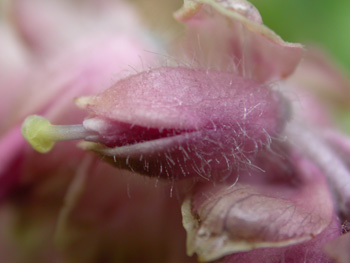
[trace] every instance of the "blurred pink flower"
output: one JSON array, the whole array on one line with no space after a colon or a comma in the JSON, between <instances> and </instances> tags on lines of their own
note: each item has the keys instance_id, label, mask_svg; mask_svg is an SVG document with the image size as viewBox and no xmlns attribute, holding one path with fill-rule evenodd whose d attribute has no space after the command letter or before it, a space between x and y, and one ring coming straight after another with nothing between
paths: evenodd
<instances>
[{"instance_id":1,"label":"blurred pink flower","mask_svg":"<svg viewBox=\"0 0 350 263\"><path fill-rule=\"evenodd\" d=\"M309 52L297 68L304 52L302 45L287 43L265 26L257 10L245 0L212 1L208 0L185 0L184 7L175 13L175 18L186 26L186 32L168 51L169 39L156 38L156 33L148 31L133 8L122 1L76 1L69 3L38 0L30 2L14 1L5 8L13 22L2 20L1 31L0 72L4 74L0 81L0 96L8 98L1 106L0 117L0 197L3 203L0 215L0 244L5 243L7 253L0 253L5 262L196 262L195 253L200 261L237 262L345 262L348 235L342 235L341 222L350 219L350 203L349 138L341 132L335 123L332 114L349 110L349 82L329 60L316 53ZM48 155L40 155L26 145L20 134L20 124L29 114L41 114L54 123L67 124L83 123L78 126L84 140L78 147L98 153L93 155L76 147L72 142L58 143ZM72 100L89 115L74 107ZM339 254L332 253L334 247L339 247Z\"/></svg>"}]
</instances>

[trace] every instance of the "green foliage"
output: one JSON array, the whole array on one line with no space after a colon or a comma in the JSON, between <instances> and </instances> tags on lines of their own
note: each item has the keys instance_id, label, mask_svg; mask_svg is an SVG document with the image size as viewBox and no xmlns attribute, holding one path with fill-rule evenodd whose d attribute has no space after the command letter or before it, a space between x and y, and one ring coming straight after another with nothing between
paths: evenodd
<instances>
[{"instance_id":1,"label":"green foliage","mask_svg":"<svg viewBox=\"0 0 350 263\"><path fill-rule=\"evenodd\" d=\"M326 49L342 64L350 71L350 0L338 0L334 1L326 0L250 0L259 10L263 18L265 24L274 30L286 41L316 44Z\"/></svg>"}]
</instances>

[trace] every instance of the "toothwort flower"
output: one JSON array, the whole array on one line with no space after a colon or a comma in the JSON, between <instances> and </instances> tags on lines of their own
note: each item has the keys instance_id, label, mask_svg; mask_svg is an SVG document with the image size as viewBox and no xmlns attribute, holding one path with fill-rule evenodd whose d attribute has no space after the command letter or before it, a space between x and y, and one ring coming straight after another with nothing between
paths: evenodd
<instances>
[{"instance_id":1,"label":"toothwort flower","mask_svg":"<svg viewBox=\"0 0 350 263\"><path fill-rule=\"evenodd\" d=\"M169 44L174 37L160 38L162 34L148 31L132 6L120 1L74 1L70 3L37 0L30 4L24 1L15 1L6 8L15 22L11 25L4 15L2 27L4 47L0 55L8 66L0 85L0 91L11 96L0 107L8 113L1 118L0 197L3 203L0 218L6 228L0 227L0 241L9 234L6 251L21 249L21 253L0 253L7 262L49 261L86 262L260 262L272 263L279 262L344 263L349 261L350 181L350 140L340 129L335 117L340 112L348 112L350 98L349 79L319 50L307 50L299 44L287 43L264 25L257 9L246 0L185 0L183 7L173 15L186 28L181 37ZM124 70L131 64L136 73ZM37 152L30 149L21 134ZM74 140L81 140L76 148Z\"/></svg>"}]
</instances>

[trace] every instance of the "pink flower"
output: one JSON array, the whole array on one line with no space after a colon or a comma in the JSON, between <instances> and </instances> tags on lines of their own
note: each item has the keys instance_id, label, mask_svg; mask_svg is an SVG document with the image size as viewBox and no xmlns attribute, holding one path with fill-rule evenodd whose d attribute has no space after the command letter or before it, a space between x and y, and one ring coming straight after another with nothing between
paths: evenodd
<instances>
[{"instance_id":1,"label":"pink flower","mask_svg":"<svg viewBox=\"0 0 350 263\"><path fill-rule=\"evenodd\" d=\"M297 68L304 52L302 45L287 43L265 26L257 10L245 0L212 1L208 0L186 0L183 8L175 13L175 18L186 26L186 34L168 51L177 58L167 57L166 63L160 58L167 43L152 41L130 6L122 2L98 1L67 4L37 0L32 6L23 1L15 1L11 7L16 27L24 43L19 41L9 28L5 28L8 44L4 47L13 51L1 54L10 65L4 84L0 83L1 93L11 84L16 92L2 107L11 114L1 130L0 193L4 203L3 216L7 228L21 232L7 241L8 246L25 248L20 255L5 255L7 261L14 262L28 259L37 261L108 262L140 261L145 262L193 262L195 253L200 261L237 262L345 262L348 237L342 234L341 222L350 219L349 138L340 132L329 112L342 111L349 101L348 80L317 54L307 55ZM29 114L42 114L53 123L78 125L54 126L41 116L28 117L21 132L35 148L42 152L53 151L44 156L34 152L21 140L19 123ZM72 141L54 145L56 140L82 139L77 149ZM130 64L137 73L121 74ZM71 104L76 97L75 103L87 112L87 117ZM21 109L14 108L13 100L21 104ZM25 236L34 244L28 247ZM339 248L338 255L332 252L335 246ZM130 22L123 27L126 18Z\"/></svg>"}]
</instances>

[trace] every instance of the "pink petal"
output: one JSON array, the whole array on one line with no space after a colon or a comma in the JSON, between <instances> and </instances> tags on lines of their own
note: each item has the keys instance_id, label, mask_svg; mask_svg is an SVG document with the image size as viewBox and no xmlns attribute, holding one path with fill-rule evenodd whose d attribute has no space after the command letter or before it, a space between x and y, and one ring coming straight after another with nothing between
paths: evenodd
<instances>
[{"instance_id":1,"label":"pink petal","mask_svg":"<svg viewBox=\"0 0 350 263\"><path fill-rule=\"evenodd\" d=\"M350 111L350 78L345 74L344 70L322 51L314 48L310 48L294 74L287 80L284 86L289 89L288 93L294 105L294 111L299 117L319 126L327 128L338 126L336 121L339 117L343 117L346 113Z\"/></svg>"},{"instance_id":2,"label":"pink petal","mask_svg":"<svg viewBox=\"0 0 350 263\"><path fill-rule=\"evenodd\" d=\"M25 49L20 40L16 35L16 33L11 29L10 25L4 23L0 25L0 41L1 45L0 52L0 96L1 100L0 107L0 136L4 135L9 127L13 125L12 121L16 114L14 109L15 107L17 111L19 107L19 101L20 95L28 80L31 73L30 65L32 66L36 63L30 60L28 54Z\"/></svg>"},{"instance_id":3,"label":"pink petal","mask_svg":"<svg viewBox=\"0 0 350 263\"><path fill-rule=\"evenodd\" d=\"M129 70L128 65L132 65L136 68L142 67L142 63L147 63L149 57L145 56L141 45L138 40L121 35L122 36L114 37L109 36L101 38L95 37L89 40L89 44L79 45L66 50L63 54L52 56L50 63L39 66L33 70L32 78L26 84L26 88L21 90L20 96L18 96L17 103L22 105L20 108L16 107L15 115L11 118L13 125L30 114L38 113L48 116L63 115L63 111L77 112L78 117L71 121L77 122L81 120L81 113L73 106L73 99L79 96L93 94L104 90L117 80L123 77ZM140 61L140 56L144 57L144 62ZM73 114L66 116L70 118ZM120 72L124 70L124 75ZM69 123L68 119L65 123Z\"/></svg>"},{"instance_id":4,"label":"pink petal","mask_svg":"<svg viewBox=\"0 0 350 263\"><path fill-rule=\"evenodd\" d=\"M82 99L84 106L98 122L85 120L84 127L98 133L100 137L97 141L111 148L94 147L98 152L109 157L118 166L152 176L179 178L194 176L200 176L208 180L215 177L224 178L249 161L249 157L270 143L271 136L277 135L282 129L288 114L284 100L268 87L232 74L228 72L195 70L179 67L175 68L163 67L129 77L118 82L112 87L98 96ZM106 124L101 126L101 122Z\"/></svg>"},{"instance_id":5,"label":"pink petal","mask_svg":"<svg viewBox=\"0 0 350 263\"><path fill-rule=\"evenodd\" d=\"M333 215L333 203L325 180L320 170L308 160L300 156L295 156L292 162L295 169L291 179L287 180L286 174L277 167L273 168L274 178L270 178L269 170L263 179L264 173L255 173L250 176L240 176L241 181L234 185L215 185L207 184L197 187L190 198L185 201L182 208L183 218L183 223L188 235L187 240L187 250L189 255L196 253L200 260L207 261L213 260L232 253L267 247L282 247L289 246L310 240L326 229L332 221ZM294 169L290 167L286 171ZM249 183L244 183L247 179Z\"/></svg>"},{"instance_id":6,"label":"pink petal","mask_svg":"<svg viewBox=\"0 0 350 263\"><path fill-rule=\"evenodd\" d=\"M333 169L333 173L330 176L330 182L336 190L336 195L340 195L339 199L341 200L339 207L342 214L345 218L350 219L350 196L349 192L350 184L350 158L349 160L350 152L350 137L334 130L326 130L323 132L323 136L327 143L333 151L335 155L339 161L341 165L337 167L342 166L346 169L347 173L341 173L337 174L338 169Z\"/></svg>"},{"instance_id":7,"label":"pink petal","mask_svg":"<svg viewBox=\"0 0 350 263\"><path fill-rule=\"evenodd\" d=\"M323 132L323 136L331 147L334 149L339 156L349 168L350 171L350 158L349 160L350 152L350 136L334 130L326 130Z\"/></svg>"},{"instance_id":8,"label":"pink petal","mask_svg":"<svg viewBox=\"0 0 350 263\"><path fill-rule=\"evenodd\" d=\"M15 0L9 5L12 9L15 26L5 24L1 28L4 44L0 52L0 72L5 74L0 76L0 94L8 99L1 105L0 118L1 128L0 132L6 132L11 126L16 125L30 114L45 114L49 107L53 115L72 102L75 97L95 93L107 88L115 81L124 76L126 72L147 66L151 56L144 49L154 50L154 46L145 35L138 20L130 7L121 2L109 1L76 2L68 5L64 2L36 0L31 2ZM14 28L18 32L13 32L8 28ZM22 45L21 40L25 41L26 46ZM7 118L1 115L6 112ZM57 109L51 109L54 104Z\"/></svg>"},{"instance_id":9,"label":"pink petal","mask_svg":"<svg viewBox=\"0 0 350 263\"><path fill-rule=\"evenodd\" d=\"M324 51L311 46L306 53L304 58L295 72L288 81L294 84L295 88L304 89L315 96L323 102L343 104L347 104L350 100L350 93L349 89L350 85L350 78L346 74L345 70L339 65Z\"/></svg>"},{"instance_id":10,"label":"pink petal","mask_svg":"<svg viewBox=\"0 0 350 263\"><path fill-rule=\"evenodd\" d=\"M27 45L34 54L44 59L49 55L68 49L77 42L83 42L88 43L89 39L93 37L100 38L109 35L119 36L128 33L129 36L140 36L140 28L142 27L131 7L123 1L77 1L69 2L50 0L34 0L30 2L18 0L13 0L13 17L14 23L18 32Z\"/></svg>"},{"instance_id":11,"label":"pink petal","mask_svg":"<svg viewBox=\"0 0 350 263\"><path fill-rule=\"evenodd\" d=\"M18 32L30 47L40 65L32 65L33 70L31 79L21 91L21 100L16 101L22 108L15 107L17 115L13 120L18 121L30 114L37 113L41 114L49 108L53 112L52 106L60 105L61 109L64 108L63 102L70 104L75 97L99 92L105 89L129 71L147 66L151 55L143 50L154 50L154 44L148 38L133 11L128 5L120 1L75 1L71 3L56 1L35 0L30 3L15 0L13 4L14 14Z\"/></svg>"},{"instance_id":12,"label":"pink petal","mask_svg":"<svg viewBox=\"0 0 350 263\"><path fill-rule=\"evenodd\" d=\"M210 68L225 70L229 69L241 73L244 77L256 79L261 82L284 78L290 75L298 64L302 56L303 52L302 46L285 42L277 35L272 31L263 25L258 11L248 2L244 0L236 0L216 1L202 0L198 1L186 0L183 8L178 11L174 16L180 21L186 23L188 32L186 38L186 45L185 52L187 52L189 60L193 61L203 68Z\"/></svg>"},{"instance_id":13,"label":"pink petal","mask_svg":"<svg viewBox=\"0 0 350 263\"><path fill-rule=\"evenodd\" d=\"M312 129L312 127L308 127L305 123L298 123L297 120L289 123L284 133L287 135L288 139L292 145L311 159L323 172L324 176L326 176L330 188L336 201L336 209L347 218L350 216L350 193L349 189L350 185L350 170L348 165L341 155L343 150L337 150L335 146L327 142L323 136L322 132L316 129ZM343 138L343 149L346 149L346 140Z\"/></svg>"},{"instance_id":14,"label":"pink petal","mask_svg":"<svg viewBox=\"0 0 350 263\"><path fill-rule=\"evenodd\" d=\"M76 23L70 23L72 19L68 5L61 4L57 1L30 1L32 2L13 0L13 17L16 28L27 46L35 53L46 53L55 46L57 47L64 45L64 40L66 40L71 33L75 31Z\"/></svg>"},{"instance_id":15,"label":"pink petal","mask_svg":"<svg viewBox=\"0 0 350 263\"><path fill-rule=\"evenodd\" d=\"M259 262L270 263L278 263L282 262L287 263L298 263L302 262L313 263L330 263L330 258L326 254L322 252L322 246L330 240L338 236L339 236L339 224L338 220L334 219L331 225L326 228L322 233L318 235L314 238L309 241L295 245L277 248L267 248L255 249L251 251L247 252L243 252L235 254L225 257L222 263L256 263L259 258Z\"/></svg>"}]
</instances>

